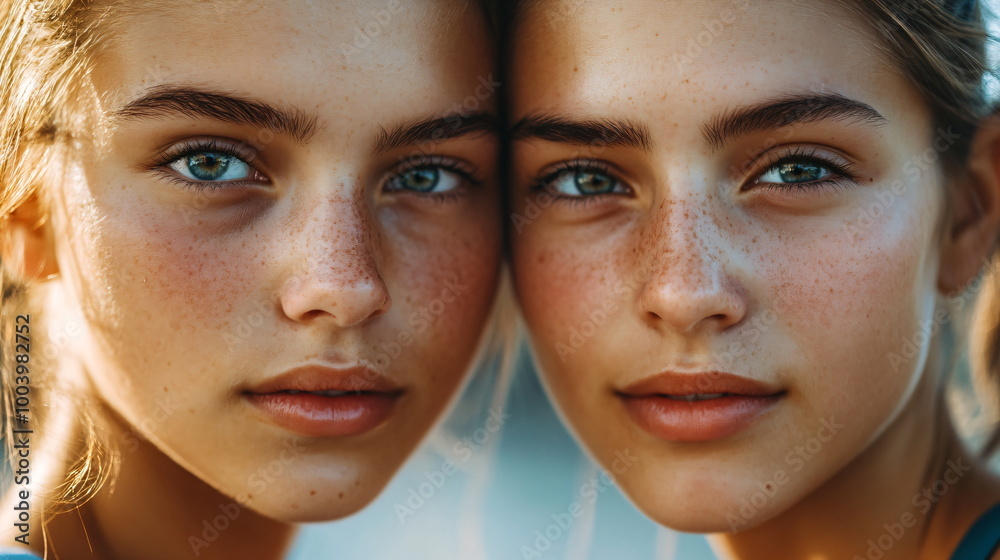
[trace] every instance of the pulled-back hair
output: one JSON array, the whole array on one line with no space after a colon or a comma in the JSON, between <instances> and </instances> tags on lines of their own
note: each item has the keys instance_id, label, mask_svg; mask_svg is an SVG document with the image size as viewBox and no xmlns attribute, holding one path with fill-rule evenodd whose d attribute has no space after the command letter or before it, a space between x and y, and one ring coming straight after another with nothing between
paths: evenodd
<instances>
[{"instance_id":1,"label":"pulled-back hair","mask_svg":"<svg viewBox=\"0 0 1000 560\"><path fill-rule=\"evenodd\" d=\"M949 182L947 200L951 203L963 181L971 143L979 126L995 112L995 100L991 100L986 88L987 78L992 74L987 55L988 34L985 8L979 0L864 0L846 2L847 6L873 27L880 40L879 48L903 72L922 94L931 111L935 133L950 129L958 140L940 155L947 179L958 178ZM971 361L978 397L995 418L1000 408L1000 279L997 275L997 261L995 248L989 265L980 271L987 281L972 283L981 286L974 324ZM981 449L981 456L990 457L1000 446L1000 427L993 426ZM950 349L956 354L965 348Z\"/></svg>"}]
</instances>

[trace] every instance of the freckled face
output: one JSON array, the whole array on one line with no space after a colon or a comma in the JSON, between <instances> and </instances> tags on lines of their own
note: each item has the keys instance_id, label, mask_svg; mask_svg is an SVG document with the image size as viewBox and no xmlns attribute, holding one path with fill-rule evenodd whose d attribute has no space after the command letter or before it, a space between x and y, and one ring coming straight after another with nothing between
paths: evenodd
<instances>
[{"instance_id":1,"label":"freckled face","mask_svg":"<svg viewBox=\"0 0 1000 560\"><path fill-rule=\"evenodd\" d=\"M789 508L855 458L898 416L920 377L929 350L917 333L934 314L938 260L934 229L943 210L942 180L935 163L928 110L914 90L875 55L863 26L831 4L720 2L633 2L611 9L600 3L543 2L520 16L514 64L513 118L517 123L513 246L516 286L545 384L568 425L599 462L617 474L620 485L642 511L660 523L687 531L723 531L756 525ZM778 477L784 483L748 518L740 516L740 505ZM742 387L713 372L728 373L751 383ZM904 354L904 340L915 340L917 352ZM647 404L634 407L636 393L648 395ZM771 394L766 403L741 393Z\"/></svg>"},{"instance_id":2,"label":"freckled face","mask_svg":"<svg viewBox=\"0 0 1000 560\"><path fill-rule=\"evenodd\" d=\"M453 2L380 3L222 2L194 9L171 4L170 13L128 12L95 67L94 83L101 99L98 120L107 127L84 158L79 172L52 198L62 277L87 323L87 338L80 346L84 365L102 400L132 427L120 443L126 455L141 436L209 484L269 517L289 521L332 519L352 513L370 502L434 423L458 389L471 362L492 303L500 257L493 133L443 134L422 142L379 143L380 135L428 118L493 110L490 58L478 14ZM369 369L358 378L382 379L400 392L387 418L343 436L323 436L279 422L248 401L246 392L301 366ZM200 100L138 116L120 111L132 101L165 86L220 93L265 104L311 124L306 134L207 117L195 109ZM358 415L359 406L332 407L335 414ZM447 132L458 126L455 118L441 127Z\"/></svg>"}]
</instances>

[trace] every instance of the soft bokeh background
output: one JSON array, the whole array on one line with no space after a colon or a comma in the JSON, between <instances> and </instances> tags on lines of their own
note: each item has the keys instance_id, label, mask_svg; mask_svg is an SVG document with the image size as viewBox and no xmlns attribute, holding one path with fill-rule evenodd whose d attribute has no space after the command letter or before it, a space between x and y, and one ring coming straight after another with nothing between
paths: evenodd
<instances>
[{"instance_id":1,"label":"soft bokeh background","mask_svg":"<svg viewBox=\"0 0 1000 560\"><path fill-rule=\"evenodd\" d=\"M306 526L291 557L295 560L333 559L352 560L391 558L457 560L544 558L578 560L617 558L663 560L714 560L704 537L662 529L637 512L615 487L597 478L598 469L582 454L549 405L526 353L521 353L502 413L508 415L501 432L485 431L491 406L490 395L496 382L495 371L476 374L452 414L375 503L357 515L342 521ZM965 405L971 393L960 390L953 396L953 404ZM448 459L460 469L447 476L441 469ZM567 514L575 502L583 508L584 514L574 518ZM1000 91L1000 80L989 80L993 93ZM996 13L1000 0L985 3ZM1000 36L1000 26L992 25L993 36ZM469 438L476 451L461 438ZM994 61L999 50L993 45Z\"/></svg>"}]
</instances>

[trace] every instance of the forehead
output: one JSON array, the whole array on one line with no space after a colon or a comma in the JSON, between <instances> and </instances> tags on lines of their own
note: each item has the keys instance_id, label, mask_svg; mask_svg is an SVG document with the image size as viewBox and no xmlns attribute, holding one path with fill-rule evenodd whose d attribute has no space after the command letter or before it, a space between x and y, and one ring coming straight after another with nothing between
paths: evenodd
<instances>
[{"instance_id":1,"label":"forehead","mask_svg":"<svg viewBox=\"0 0 1000 560\"><path fill-rule=\"evenodd\" d=\"M135 97L148 88L167 83L193 85L290 105L307 112L338 111L357 115L359 102L386 120L412 117L413 113L435 113L445 110L442 99L459 101L474 92L478 78L489 73L489 50L482 15L461 0L391 0L384 2L297 0L268 1L226 0L214 2L124 2L108 29L107 45L97 57L93 75L104 105L111 108Z\"/></svg>"},{"instance_id":2,"label":"forehead","mask_svg":"<svg viewBox=\"0 0 1000 560\"><path fill-rule=\"evenodd\" d=\"M841 2L790 0L666 0L636 0L612 5L591 0L538 0L520 14L515 49L515 98L521 110L545 110L556 104L560 109L614 107L622 111L648 113L653 99L660 108L686 103L694 115L700 107L738 105L761 98L803 91L833 92L864 100L897 96L915 102L915 89L885 60L878 37Z\"/></svg>"}]
</instances>

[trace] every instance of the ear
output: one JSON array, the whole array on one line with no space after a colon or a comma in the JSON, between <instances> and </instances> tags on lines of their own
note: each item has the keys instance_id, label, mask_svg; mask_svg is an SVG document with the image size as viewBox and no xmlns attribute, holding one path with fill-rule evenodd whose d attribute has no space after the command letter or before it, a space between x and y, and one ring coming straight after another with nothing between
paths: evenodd
<instances>
[{"instance_id":1,"label":"ear","mask_svg":"<svg viewBox=\"0 0 1000 560\"><path fill-rule=\"evenodd\" d=\"M960 185L953 199L953 211L942 240L941 261L938 279L938 287L944 294L952 294L965 288L976 276L983 265L990 262L1000 235L1000 117L994 115L984 120L972 141L967 168L968 175Z\"/></svg>"},{"instance_id":2,"label":"ear","mask_svg":"<svg viewBox=\"0 0 1000 560\"><path fill-rule=\"evenodd\" d=\"M50 233L50 229L44 218L45 214L37 194L32 194L8 216L4 225L7 231L0 253L0 257L19 281L30 282L47 279L59 272Z\"/></svg>"}]
</instances>

